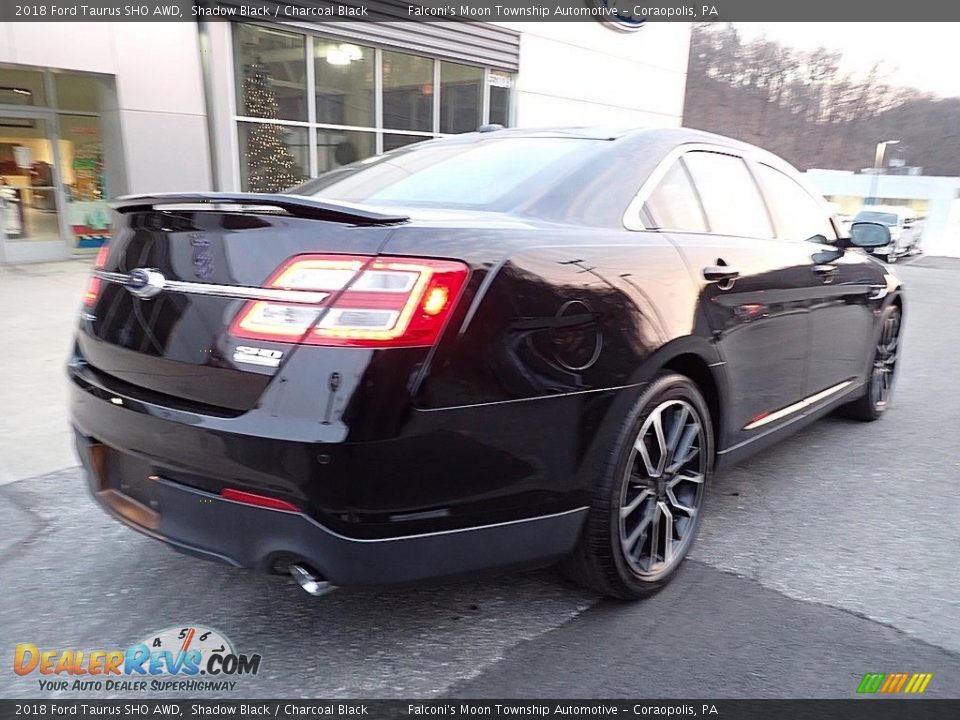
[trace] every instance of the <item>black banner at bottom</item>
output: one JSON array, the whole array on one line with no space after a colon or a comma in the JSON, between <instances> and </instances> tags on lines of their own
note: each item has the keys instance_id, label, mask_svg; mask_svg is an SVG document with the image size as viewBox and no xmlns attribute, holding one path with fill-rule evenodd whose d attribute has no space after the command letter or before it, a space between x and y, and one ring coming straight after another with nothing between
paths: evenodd
<instances>
[{"instance_id":1,"label":"black banner at bottom","mask_svg":"<svg viewBox=\"0 0 960 720\"><path fill-rule=\"evenodd\" d=\"M801 720L951 720L960 717L960 700L904 699L863 699L849 700L522 700L292 700L82 700L0 700L0 718L149 718L153 720L196 720L203 718L372 718L378 720L415 717L428 718L589 718L700 718Z\"/></svg>"}]
</instances>

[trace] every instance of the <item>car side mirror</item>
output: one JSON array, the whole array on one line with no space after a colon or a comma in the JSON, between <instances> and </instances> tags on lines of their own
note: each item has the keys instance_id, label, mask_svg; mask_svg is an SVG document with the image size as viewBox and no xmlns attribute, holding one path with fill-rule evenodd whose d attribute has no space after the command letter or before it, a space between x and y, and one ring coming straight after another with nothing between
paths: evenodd
<instances>
[{"instance_id":1,"label":"car side mirror","mask_svg":"<svg viewBox=\"0 0 960 720\"><path fill-rule=\"evenodd\" d=\"M854 222L850 228L850 236L844 244L849 247L857 247L865 249L883 247L891 242L891 236L889 228L883 224L871 222Z\"/></svg>"}]
</instances>

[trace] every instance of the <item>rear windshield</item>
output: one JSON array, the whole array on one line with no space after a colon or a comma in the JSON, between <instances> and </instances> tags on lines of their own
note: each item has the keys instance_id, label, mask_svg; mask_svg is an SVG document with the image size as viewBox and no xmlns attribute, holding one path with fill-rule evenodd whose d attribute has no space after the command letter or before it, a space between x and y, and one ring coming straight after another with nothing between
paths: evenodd
<instances>
[{"instance_id":1,"label":"rear windshield","mask_svg":"<svg viewBox=\"0 0 960 720\"><path fill-rule=\"evenodd\" d=\"M288 192L321 199L383 205L419 205L437 207L494 207L508 198L537 187L540 181L555 179L575 166L601 141L581 138L522 137L492 139L479 142L448 144L427 144L403 148L331 171Z\"/></svg>"},{"instance_id":2,"label":"rear windshield","mask_svg":"<svg viewBox=\"0 0 960 720\"><path fill-rule=\"evenodd\" d=\"M898 223L898 216L891 213L887 213L871 211L864 211L857 214L854 219L854 222L871 222L883 224L889 226L896 226Z\"/></svg>"}]
</instances>

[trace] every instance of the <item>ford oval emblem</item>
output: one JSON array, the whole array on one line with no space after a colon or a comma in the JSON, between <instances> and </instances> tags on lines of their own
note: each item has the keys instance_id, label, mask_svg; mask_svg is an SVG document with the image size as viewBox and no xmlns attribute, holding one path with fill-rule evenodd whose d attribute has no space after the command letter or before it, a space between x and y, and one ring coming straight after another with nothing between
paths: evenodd
<instances>
[{"instance_id":1,"label":"ford oval emblem","mask_svg":"<svg viewBox=\"0 0 960 720\"><path fill-rule=\"evenodd\" d=\"M600 10L605 10L609 12L595 18L614 29L626 32L632 32L640 29L646 24L647 20L645 16L633 14L637 4L631 1L617 0L587 0Z\"/></svg>"},{"instance_id":2,"label":"ford oval emblem","mask_svg":"<svg viewBox=\"0 0 960 720\"><path fill-rule=\"evenodd\" d=\"M125 286L129 292L142 299L151 299L162 291L166 283L166 278L156 269L138 268L131 271L125 284Z\"/></svg>"}]
</instances>

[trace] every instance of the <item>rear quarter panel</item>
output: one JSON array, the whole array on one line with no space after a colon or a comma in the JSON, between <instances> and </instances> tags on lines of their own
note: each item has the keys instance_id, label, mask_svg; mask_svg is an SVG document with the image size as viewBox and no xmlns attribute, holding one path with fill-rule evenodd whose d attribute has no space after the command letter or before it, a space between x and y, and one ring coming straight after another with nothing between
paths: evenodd
<instances>
[{"instance_id":1,"label":"rear quarter panel","mask_svg":"<svg viewBox=\"0 0 960 720\"><path fill-rule=\"evenodd\" d=\"M522 232L476 230L456 241L448 233L433 246L426 233L404 228L392 237L387 249L391 254L435 255L442 247L457 248L473 269L469 293L417 380L411 428L443 432L447 446L454 442L483 447L483 457L512 457L511 472L483 474L475 452L472 461L445 466L444 483L475 503L480 498L554 497L561 508L585 499L584 491L599 475L624 418L648 382L674 350L697 348L707 360L713 351L708 339L695 336L702 328L695 289L679 251L659 234L559 228Z\"/></svg>"},{"instance_id":2,"label":"rear quarter panel","mask_svg":"<svg viewBox=\"0 0 960 720\"><path fill-rule=\"evenodd\" d=\"M677 250L657 233L599 234L588 244L581 237L514 248L489 267L480 270L484 275L457 328L450 328L431 361L418 394L418 406L432 408L522 400L553 395L623 387L648 381L647 360L672 341L694 334L698 309L690 277Z\"/></svg>"}]
</instances>

